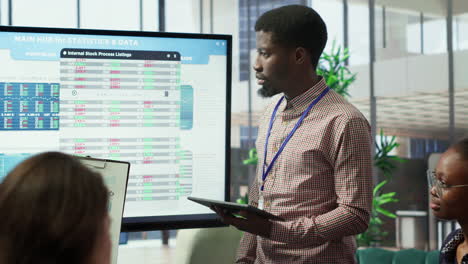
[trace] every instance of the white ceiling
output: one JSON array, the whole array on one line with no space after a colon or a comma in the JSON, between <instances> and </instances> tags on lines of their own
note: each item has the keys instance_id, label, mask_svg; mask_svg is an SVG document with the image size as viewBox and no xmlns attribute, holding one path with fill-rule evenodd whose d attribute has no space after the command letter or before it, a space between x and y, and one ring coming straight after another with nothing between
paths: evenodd
<instances>
[{"instance_id":1,"label":"white ceiling","mask_svg":"<svg viewBox=\"0 0 468 264\"><path fill-rule=\"evenodd\" d=\"M449 100L447 92L423 92L407 97L381 97L377 98L377 125L378 129L384 129L386 134L416 137L425 137L445 139L448 138L449 118ZM468 90L457 90L455 94L455 124L457 136L468 136ZM369 111L370 107L369 99L349 100L352 103L370 119Z\"/></svg>"},{"instance_id":2,"label":"white ceiling","mask_svg":"<svg viewBox=\"0 0 468 264\"><path fill-rule=\"evenodd\" d=\"M419 12L423 12L429 14L441 16L445 16L447 8L447 0L376 0L376 6L383 6L411 11ZM468 0L453 0L453 7L454 15L460 15L458 14L468 13ZM356 3L363 4L367 5L369 1L367 0L349 0L350 4Z\"/></svg>"}]
</instances>

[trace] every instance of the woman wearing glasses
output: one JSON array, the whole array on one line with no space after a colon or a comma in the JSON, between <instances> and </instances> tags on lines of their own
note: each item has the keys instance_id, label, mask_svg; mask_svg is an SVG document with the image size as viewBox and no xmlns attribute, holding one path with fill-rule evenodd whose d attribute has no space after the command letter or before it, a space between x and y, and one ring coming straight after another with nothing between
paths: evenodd
<instances>
[{"instance_id":1,"label":"woman wearing glasses","mask_svg":"<svg viewBox=\"0 0 468 264\"><path fill-rule=\"evenodd\" d=\"M452 146L442 154L435 171L428 173L428 177L431 197L430 207L437 218L448 220L457 220L461 228L454 231L447 237L442 246L440 254L440 263L455 263L468 264L468 239L464 239L468 237L468 141L468 137Z\"/></svg>"}]
</instances>

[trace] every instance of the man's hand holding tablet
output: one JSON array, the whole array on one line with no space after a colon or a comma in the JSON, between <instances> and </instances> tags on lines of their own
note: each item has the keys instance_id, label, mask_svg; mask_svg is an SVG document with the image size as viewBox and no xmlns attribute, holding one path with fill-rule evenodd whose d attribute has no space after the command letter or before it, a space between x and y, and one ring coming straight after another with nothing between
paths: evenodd
<instances>
[{"instance_id":1,"label":"man's hand holding tablet","mask_svg":"<svg viewBox=\"0 0 468 264\"><path fill-rule=\"evenodd\" d=\"M267 238L270 238L271 223L269 219L258 215L258 214L249 211L241 210L237 213L242 217L237 217L227 210L221 207L217 206L209 207L216 212L220 217L222 222L226 224L231 225L242 231L248 232L257 235Z\"/></svg>"},{"instance_id":2,"label":"man's hand holding tablet","mask_svg":"<svg viewBox=\"0 0 468 264\"><path fill-rule=\"evenodd\" d=\"M270 235L271 225L271 221L285 221L282 218L265 211L257 208L250 205L240 204L194 197L188 197L189 200L196 202L209 207L218 214L224 223L234 226L240 230L268 238Z\"/></svg>"}]
</instances>

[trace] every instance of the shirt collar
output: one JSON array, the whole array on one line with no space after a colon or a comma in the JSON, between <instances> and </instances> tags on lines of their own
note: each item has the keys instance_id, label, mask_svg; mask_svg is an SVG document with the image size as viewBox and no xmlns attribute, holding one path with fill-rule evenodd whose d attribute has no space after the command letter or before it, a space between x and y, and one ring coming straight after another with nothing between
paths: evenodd
<instances>
[{"instance_id":1,"label":"shirt collar","mask_svg":"<svg viewBox=\"0 0 468 264\"><path fill-rule=\"evenodd\" d=\"M321 75L320 79L318 83L317 83L306 91L290 100L285 99L286 103L284 106L283 111L291 111L301 113L308 107L313 100L319 96L321 92L327 88L327 86L325 80Z\"/></svg>"}]
</instances>

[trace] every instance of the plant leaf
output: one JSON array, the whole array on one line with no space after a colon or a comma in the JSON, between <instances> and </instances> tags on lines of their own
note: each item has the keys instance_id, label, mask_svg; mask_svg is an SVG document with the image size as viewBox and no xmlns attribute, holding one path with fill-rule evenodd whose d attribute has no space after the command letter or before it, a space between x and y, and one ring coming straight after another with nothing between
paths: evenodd
<instances>
[{"instance_id":1,"label":"plant leaf","mask_svg":"<svg viewBox=\"0 0 468 264\"><path fill-rule=\"evenodd\" d=\"M376 194L379 190L381 188L389 181L385 180L381 182L375 186L373 191L373 195L376 196Z\"/></svg>"},{"instance_id":2,"label":"plant leaf","mask_svg":"<svg viewBox=\"0 0 468 264\"><path fill-rule=\"evenodd\" d=\"M382 208L376 208L377 211L382 214L390 218L396 218L396 215L387 210L386 210Z\"/></svg>"}]
</instances>

